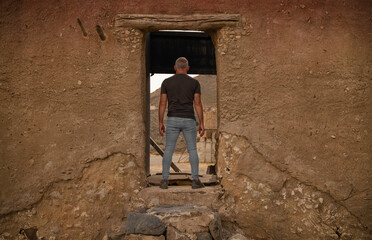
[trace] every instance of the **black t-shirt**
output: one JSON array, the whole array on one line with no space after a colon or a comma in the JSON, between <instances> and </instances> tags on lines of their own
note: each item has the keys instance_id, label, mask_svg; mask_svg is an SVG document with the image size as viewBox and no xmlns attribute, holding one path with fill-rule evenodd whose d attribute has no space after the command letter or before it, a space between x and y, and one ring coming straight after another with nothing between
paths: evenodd
<instances>
[{"instance_id":1,"label":"black t-shirt","mask_svg":"<svg viewBox=\"0 0 372 240\"><path fill-rule=\"evenodd\" d=\"M167 117L174 117L191 118L195 120L194 110L193 106L194 96L195 93L201 93L200 87L200 83L195 79L191 77L186 74L176 74L171 77L164 80L161 86L161 94L167 94L168 102L168 112Z\"/></svg>"}]
</instances>

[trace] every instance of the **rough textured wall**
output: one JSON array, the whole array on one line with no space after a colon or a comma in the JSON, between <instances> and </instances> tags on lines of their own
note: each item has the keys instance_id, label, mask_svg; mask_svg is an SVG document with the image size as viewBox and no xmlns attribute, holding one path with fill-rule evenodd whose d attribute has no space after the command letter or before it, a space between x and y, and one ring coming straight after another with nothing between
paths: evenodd
<instances>
[{"instance_id":1,"label":"rough textured wall","mask_svg":"<svg viewBox=\"0 0 372 240\"><path fill-rule=\"evenodd\" d=\"M60 239L70 239L74 236L83 239L93 239L112 227L111 223L120 224L129 206L130 195L145 185L144 149L145 129L144 123L145 95L145 87L143 49L143 36L141 32L124 30L120 32L114 32L111 27L113 16L106 16L107 12L103 8L96 9L93 3L81 6L77 3L39 1L31 2L2 1L1 6L1 121L0 218L1 232L16 233L22 228L37 225L42 236L56 236ZM97 24L101 25L106 36L105 42L100 39L95 28ZM76 18L80 18L87 34L85 38Z\"/></svg>"},{"instance_id":2,"label":"rough textured wall","mask_svg":"<svg viewBox=\"0 0 372 240\"><path fill-rule=\"evenodd\" d=\"M97 239L119 226L134 203L130 201L144 184L144 118L143 36L141 32L129 29L114 30L112 21L117 13L176 14L213 13L241 13L243 22L235 28L227 28L214 33L218 64L219 132L218 172L221 177L225 192L220 210L226 225L243 229L247 235L259 239L310 239L319 238L364 239L370 231L371 208L370 204L371 108L369 75L370 67L370 1L303 1L299 2L281 1L163 1L159 2L127 1L122 2L94 1L90 2L66 1L1 1L0 46L2 54L0 59L1 121L0 217L1 233L8 233L12 236L22 227L37 225L43 236L56 236L60 239L69 239L79 233L79 239ZM107 39L102 42L94 29L97 24L102 26ZM83 35L76 18L81 19L88 36Z\"/></svg>"},{"instance_id":3,"label":"rough textured wall","mask_svg":"<svg viewBox=\"0 0 372 240\"><path fill-rule=\"evenodd\" d=\"M371 129L370 46L370 38L367 33L371 30L369 11L372 7L370 3L360 1L339 3L291 2L270 5L266 10L251 11L243 16L243 27L222 29L216 35L218 68L219 126L220 135L218 150L218 171L230 200L226 214L244 226L249 233L257 238L296 239L332 238L351 239L366 239L371 230L371 137Z\"/></svg>"}]
</instances>

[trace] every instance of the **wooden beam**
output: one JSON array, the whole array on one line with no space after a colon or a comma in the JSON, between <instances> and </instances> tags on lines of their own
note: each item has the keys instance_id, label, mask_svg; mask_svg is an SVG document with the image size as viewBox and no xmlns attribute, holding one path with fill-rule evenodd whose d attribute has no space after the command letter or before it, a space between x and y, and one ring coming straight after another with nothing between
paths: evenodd
<instances>
[{"instance_id":1,"label":"wooden beam","mask_svg":"<svg viewBox=\"0 0 372 240\"><path fill-rule=\"evenodd\" d=\"M225 26L233 26L237 24L240 20L240 14L213 14L203 15L199 14L191 15L157 15L135 14L118 14L115 18L115 27L128 27L140 29L150 31L154 31L163 29L196 30L201 30L216 29L221 28Z\"/></svg>"},{"instance_id":2,"label":"wooden beam","mask_svg":"<svg viewBox=\"0 0 372 240\"><path fill-rule=\"evenodd\" d=\"M164 153L160 147L156 144L154 140L150 137L150 143L161 156L165 155L164 154ZM172 169L176 172L181 172L181 171L172 161L171 165Z\"/></svg>"}]
</instances>

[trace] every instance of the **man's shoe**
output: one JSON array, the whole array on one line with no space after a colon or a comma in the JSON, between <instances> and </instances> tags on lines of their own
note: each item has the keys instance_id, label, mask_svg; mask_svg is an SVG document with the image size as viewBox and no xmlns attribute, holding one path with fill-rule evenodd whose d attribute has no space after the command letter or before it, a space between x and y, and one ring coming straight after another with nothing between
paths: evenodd
<instances>
[{"instance_id":1,"label":"man's shoe","mask_svg":"<svg viewBox=\"0 0 372 240\"><path fill-rule=\"evenodd\" d=\"M169 188L168 187L168 180L162 179L160 184L160 188L165 189Z\"/></svg>"},{"instance_id":2,"label":"man's shoe","mask_svg":"<svg viewBox=\"0 0 372 240\"><path fill-rule=\"evenodd\" d=\"M203 183L201 182L199 178L197 179L193 179L192 182L192 189L203 188L205 187Z\"/></svg>"}]
</instances>

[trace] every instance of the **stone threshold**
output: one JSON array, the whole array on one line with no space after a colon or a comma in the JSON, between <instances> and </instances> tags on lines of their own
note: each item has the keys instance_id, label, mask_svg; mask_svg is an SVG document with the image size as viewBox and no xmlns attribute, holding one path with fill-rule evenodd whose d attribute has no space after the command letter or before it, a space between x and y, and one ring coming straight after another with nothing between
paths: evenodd
<instances>
[{"instance_id":1,"label":"stone threshold","mask_svg":"<svg viewBox=\"0 0 372 240\"><path fill-rule=\"evenodd\" d=\"M151 207L169 205L173 205L177 206L186 205L205 206L211 209L215 209L216 202L223 193L223 188L219 185L214 186L206 186L205 188L193 189L189 186L169 186L168 189L162 189L158 186L153 186L142 189L138 194L138 197L143 200L145 207Z\"/></svg>"},{"instance_id":2,"label":"stone threshold","mask_svg":"<svg viewBox=\"0 0 372 240\"><path fill-rule=\"evenodd\" d=\"M171 186L191 186L192 182L192 178L190 173L171 173L168 179L169 183L168 185ZM203 175L199 175L199 178L204 185L208 186L217 185L219 182L216 175L212 174L205 174ZM161 173L156 173L158 174L154 174L147 177L147 181L149 186L160 186L160 184L162 177Z\"/></svg>"}]
</instances>

